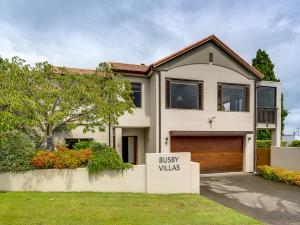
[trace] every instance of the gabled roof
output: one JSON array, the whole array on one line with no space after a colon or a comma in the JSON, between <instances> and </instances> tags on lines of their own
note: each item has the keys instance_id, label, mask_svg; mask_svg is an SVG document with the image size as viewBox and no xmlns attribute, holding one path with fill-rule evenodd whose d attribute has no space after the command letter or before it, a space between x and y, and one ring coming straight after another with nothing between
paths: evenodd
<instances>
[{"instance_id":1,"label":"gabled roof","mask_svg":"<svg viewBox=\"0 0 300 225\"><path fill-rule=\"evenodd\" d=\"M211 35L205 38L174 53L150 65L154 68L155 68L180 56L204 44L211 41L214 43L224 51L236 61L246 69L255 75L257 78L261 79L264 77L261 73L248 63L236 53L229 47L218 38L214 35Z\"/></svg>"},{"instance_id":2,"label":"gabled roof","mask_svg":"<svg viewBox=\"0 0 300 225\"><path fill-rule=\"evenodd\" d=\"M215 44L225 52L237 62L247 70L253 74L260 80L264 77L261 73L248 63L236 53L229 47L218 38L214 34L207 37L172 54L150 65L138 64L130 64L114 62L108 62L112 67L115 71L125 73L142 74L146 75L152 70L150 69L156 68L182 55L202 45L211 41ZM82 74L94 73L95 70L65 67L66 70L77 73ZM59 73L63 72L63 67L54 67L55 71Z\"/></svg>"}]
</instances>

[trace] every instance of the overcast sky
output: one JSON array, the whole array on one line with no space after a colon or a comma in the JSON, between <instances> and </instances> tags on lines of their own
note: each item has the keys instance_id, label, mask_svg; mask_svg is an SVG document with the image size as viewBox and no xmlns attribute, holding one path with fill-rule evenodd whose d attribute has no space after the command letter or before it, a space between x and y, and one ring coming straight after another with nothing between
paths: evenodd
<instances>
[{"instance_id":1,"label":"overcast sky","mask_svg":"<svg viewBox=\"0 0 300 225\"><path fill-rule=\"evenodd\" d=\"M114 61L130 63L151 63L190 44L211 34L215 34L249 62L255 56L256 50L260 48L267 51L275 65L276 74L281 80L286 101L286 106L290 113L286 122L286 133L292 133L294 129L300 127L300 64L299 60L300 48L300 1L262 1L241 1L215 1L185 0L181 1L145 0L109 1L83 0L79 1L73 0L0 0L0 56L5 57L20 56L30 63L47 60L50 64L86 68L95 68L100 61Z\"/></svg>"}]
</instances>

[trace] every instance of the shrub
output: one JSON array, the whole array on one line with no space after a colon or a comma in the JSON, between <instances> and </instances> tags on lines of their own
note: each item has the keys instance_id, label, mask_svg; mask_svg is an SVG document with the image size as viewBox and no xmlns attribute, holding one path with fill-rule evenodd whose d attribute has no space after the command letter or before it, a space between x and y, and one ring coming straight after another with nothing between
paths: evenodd
<instances>
[{"instance_id":1,"label":"shrub","mask_svg":"<svg viewBox=\"0 0 300 225\"><path fill-rule=\"evenodd\" d=\"M270 148L271 146L271 140L257 140L256 142L257 148Z\"/></svg>"},{"instance_id":2,"label":"shrub","mask_svg":"<svg viewBox=\"0 0 300 225\"><path fill-rule=\"evenodd\" d=\"M258 166L257 169L258 175L262 176L263 178L278 182L283 182L283 183L295 185L300 187L300 172L295 172L291 171L281 168L275 168L268 166Z\"/></svg>"},{"instance_id":3,"label":"shrub","mask_svg":"<svg viewBox=\"0 0 300 225\"><path fill-rule=\"evenodd\" d=\"M300 147L300 140L295 140L291 143L290 147Z\"/></svg>"},{"instance_id":4,"label":"shrub","mask_svg":"<svg viewBox=\"0 0 300 225\"><path fill-rule=\"evenodd\" d=\"M287 146L287 142L285 141L281 141L281 147L286 147Z\"/></svg>"},{"instance_id":5,"label":"shrub","mask_svg":"<svg viewBox=\"0 0 300 225\"><path fill-rule=\"evenodd\" d=\"M75 150L86 149L90 148L93 142L91 141L83 141L76 143L74 148Z\"/></svg>"},{"instance_id":6,"label":"shrub","mask_svg":"<svg viewBox=\"0 0 300 225\"><path fill-rule=\"evenodd\" d=\"M101 145L100 143L93 143L91 146L93 152L93 156L91 160L88 163L88 167L89 173L95 173L106 170L120 170L122 171L127 169L132 168L132 165L128 163L123 163L122 159L115 149L112 148L105 145Z\"/></svg>"},{"instance_id":7,"label":"shrub","mask_svg":"<svg viewBox=\"0 0 300 225\"><path fill-rule=\"evenodd\" d=\"M32 165L37 168L42 169L49 169L53 168L60 169L68 168L72 169L81 167L85 167L90 159L92 158L92 153L91 149L84 149L76 151L67 149L66 147L58 146L57 147L58 151L51 151L43 150L38 152L35 157L33 157L32 161Z\"/></svg>"},{"instance_id":8,"label":"shrub","mask_svg":"<svg viewBox=\"0 0 300 225\"><path fill-rule=\"evenodd\" d=\"M14 131L0 133L0 172L17 171L24 171L32 169L31 160L35 152L34 143L30 140L28 136L22 133Z\"/></svg>"}]
</instances>

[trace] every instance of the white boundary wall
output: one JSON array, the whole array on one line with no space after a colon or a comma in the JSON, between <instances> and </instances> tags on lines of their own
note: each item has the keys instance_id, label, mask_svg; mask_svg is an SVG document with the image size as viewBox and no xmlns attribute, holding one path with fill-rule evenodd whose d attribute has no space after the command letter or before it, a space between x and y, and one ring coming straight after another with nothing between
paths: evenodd
<instances>
[{"instance_id":1,"label":"white boundary wall","mask_svg":"<svg viewBox=\"0 0 300 225\"><path fill-rule=\"evenodd\" d=\"M271 147L271 166L274 167L279 167L287 169L293 171L300 171L300 147Z\"/></svg>"},{"instance_id":2,"label":"white boundary wall","mask_svg":"<svg viewBox=\"0 0 300 225\"><path fill-rule=\"evenodd\" d=\"M121 192L144 193L161 193L165 194L174 193L200 193L199 174L199 164L190 161L190 153L172 153L168 154L148 153L146 158L151 158L155 161L150 162L146 165L136 165L131 169L123 171L106 171L93 175L89 175L87 168L69 169L55 169L35 170L31 171L14 173L15 172L0 173L0 191L30 191L53 192L81 192L85 191L98 192ZM168 157L177 157L178 161L169 166L175 166L179 165L180 169L177 171L158 170L160 163L156 160L161 155Z\"/></svg>"},{"instance_id":3,"label":"white boundary wall","mask_svg":"<svg viewBox=\"0 0 300 225\"><path fill-rule=\"evenodd\" d=\"M53 192L78 192L82 191L103 192L146 192L146 165L140 165L123 172L110 171L99 173L95 175L89 175L87 168L69 169L57 169L37 170L20 173L6 173L0 174L0 190L7 191L30 191Z\"/></svg>"}]
</instances>

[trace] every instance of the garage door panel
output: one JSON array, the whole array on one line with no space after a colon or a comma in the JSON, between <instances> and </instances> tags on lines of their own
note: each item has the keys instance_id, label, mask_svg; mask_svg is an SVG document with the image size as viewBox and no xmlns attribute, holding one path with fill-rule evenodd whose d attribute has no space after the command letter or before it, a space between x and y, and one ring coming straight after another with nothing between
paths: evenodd
<instances>
[{"instance_id":1,"label":"garage door panel","mask_svg":"<svg viewBox=\"0 0 300 225\"><path fill-rule=\"evenodd\" d=\"M201 168L200 172L203 173L224 172L243 171L243 137L239 136L220 137L216 136L203 137L189 136L174 136L171 140L171 152L191 152L192 161L199 162Z\"/></svg>"}]
</instances>

